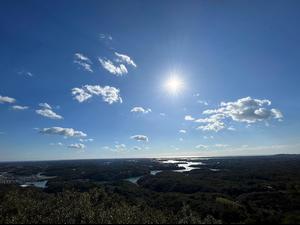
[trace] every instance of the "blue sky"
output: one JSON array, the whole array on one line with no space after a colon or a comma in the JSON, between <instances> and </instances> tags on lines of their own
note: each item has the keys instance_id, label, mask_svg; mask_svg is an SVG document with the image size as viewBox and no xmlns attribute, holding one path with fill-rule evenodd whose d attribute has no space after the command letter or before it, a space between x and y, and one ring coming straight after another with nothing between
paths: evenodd
<instances>
[{"instance_id":1,"label":"blue sky","mask_svg":"<svg viewBox=\"0 0 300 225\"><path fill-rule=\"evenodd\" d=\"M92 158L199 156L248 155L287 153L300 153L299 130L300 73L299 64L300 53L299 38L299 1L17 1L1 1L0 6L0 62L0 160L39 160Z\"/></svg>"}]
</instances>

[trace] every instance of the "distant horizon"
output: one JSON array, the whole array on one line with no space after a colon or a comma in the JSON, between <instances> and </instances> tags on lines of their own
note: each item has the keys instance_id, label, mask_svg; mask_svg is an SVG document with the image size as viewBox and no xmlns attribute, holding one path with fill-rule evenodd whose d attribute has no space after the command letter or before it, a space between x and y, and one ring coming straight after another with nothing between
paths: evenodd
<instances>
[{"instance_id":1,"label":"distant horizon","mask_svg":"<svg viewBox=\"0 0 300 225\"><path fill-rule=\"evenodd\" d=\"M40 162L51 162L70 161L76 161L95 160L135 160L152 159L156 160L173 159L180 159L189 158L187 159L198 158L205 159L205 158L209 159L218 158L231 158L250 157L255 157L284 156L294 156L292 155L300 156L300 154L294 153L296 154L290 153L291 154L285 153L277 153L279 154L275 154L255 155L238 155L210 156L177 156L171 157L173 156L165 157L153 157L133 158L95 158L71 159L67 159L39 160L34 160L14 161L0 161L0 163L15 163Z\"/></svg>"}]
</instances>

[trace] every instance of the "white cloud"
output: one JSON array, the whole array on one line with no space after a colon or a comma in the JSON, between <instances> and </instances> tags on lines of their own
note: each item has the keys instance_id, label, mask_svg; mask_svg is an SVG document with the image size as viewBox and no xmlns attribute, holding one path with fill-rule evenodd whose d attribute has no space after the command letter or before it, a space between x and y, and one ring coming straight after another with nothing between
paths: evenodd
<instances>
[{"instance_id":1,"label":"white cloud","mask_svg":"<svg viewBox=\"0 0 300 225\"><path fill-rule=\"evenodd\" d=\"M187 132L187 131L183 129L178 131L180 132L178 133L181 133L186 134Z\"/></svg>"},{"instance_id":2,"label":"white cloud","mask_svg":"<svg viewBox=\"0 0 300 225\"><path fill-rule=\"evenodd\" d=\"M53 111L51 106L47 103L40 103L39 106L43 108L42 109L36 110L36 113L44 117L46 117L52 119L59 120L64 118Z\"/></svg>"},{"instance_id":3,"label":"white cloud","mask_svg":"<svg viewBox=\"0 0 300 225\"><path fill-rule=\"evenodd\" d=\"M70 148L82 150L86 148L87 147L83 144L81 143L75 143L77 144L72 144L67 147Z\"/></svg>"},{"instance_id":4,"label":"white cloud","mask_svg":"<svg viewBox=\"0 0 300 225\"><path fill-rule=\"evenodd\" d=\"M134 67L138 67L137 66L135 63L128 55L122 54L115 52L115 54L117 57L116 61L120 63L125 63Z\"/></svg>"},{"instance_id":5,"label":"white cloud","mask_svg":"<svg viewBox=\"0 0 300 225\"><path fill-rule=\"evenodd\" d=\"M92 96L91 94L87 93L84 89L78 88L73 88L72 91L72 95L76 96L74 97L79 103L80 101L80 103L85 101L91 98Z\"/></svg>"},{"instance_id":6,"label":"white cloud","mask_svg":"<svg viewBox=\"0 0 300 225\"><path fill-rule=\"evenodd\" d=\"M80 53L76 53L74 57L74 63L79 65L80 66L85 70L89 72L93 72L92 65L92 64L91 60L87 57Z\"/></svg>"},{"instance_id":7,"label":"white cloud","mask_svg":"<svg viewBox=\"0 0 300 225\"><path fill-rule=\"evenodd\" d=\"M148 142L149 140L149 138L147 136L143 135L133 135L135 136L131 136L130 138L140 142L143 141L144 142Z\"/></svg>"},{"instance_id":8,"label":"white cloud","mask_svg":"<svg viewBox=\"0 0 300 225\"><path fill-rule=\"evenodd\" d=\"M117 76L121 76L128 73L128 71L125 65L124 64L116 65L111 61L107 59L105 59L99 58L99 61L103 68L112 74L116 75Z\"/></svg>"},{"instance_id":9,"label":"white cloud","mask_svg":"<svg viewBox=\"0 0 300 225\"><path fill-rule=\"evenodd\" d=\"M211 122L210 122L205 125L199 126L198 125L197 130L208 131L213 131L217 132L225 128L225 124L221 121L215 120Z\"/></svg>"},{"instance_id":10,"label":"white cloud","mask_svg":"<svg viewBox=\"0 0 300 225\"><path fill-rule=\"evenodd\" d=\"M234 102L222 102L219 109L210 109L203 112L204 115L210 115L209 117L196 120L194 122L201 123L206 123L206 125L198 127L198 129L206 131L214 131L218 132L226 127L224 121L227 117L237 122L242 122L250 124L259 122L263 121L266 122L271 119L276 119L280 120L283 118L283 114L277 109L270 109L271 101L266 99L261 100L259 99L253 99L249 97L238 99L238 100ZM229 130L233 130L230 126Z\"/></svg>"},{"instance_id":11,"label":"white cloud","mask_svg":"<svg viewBox=\"0 0 300 225\"><path fill-rule=\"evenodd\" d=\"M160 113L160 116L165 117L167 115L164 113Z\"/></svg>"},{"instance_id":12,"label":"white cloud","mask_svg":"<svg viewBox=\"0 0 300 225\"><path fill-rule=\"evenodd\" d=\"M72 128L53 127L52 127L50 128L44 128L39 130L39 133L43 134L54 135L58 135L66 137L74 137L83 138L87 136L87 134L86 134L81 131L77 131Z\"/></svg>"},{"instance_id":13,"label":"white cloud","mask_svg":"<svg viewBox=\"0 0 300 225\"><path fill-rule=\"evenodd\" d=\"M136 113L148 114L149 113L153 111L149 108L147 109L146 109L142 107L134 107L131 111L131 112Z\"/></svg>"},{"instance_id":14,"label":"white cloud","mask_svg":"<svg viewBox=\"0 0 300 225\"><path fill-rule=\"evenodd\" d=\"M127 150L127 146L124 144L116 144L115 146L111 147L107 146L103 147L104 150L108 150L114 152L123 152Z\"/></svg>"},{"instance_id":15,"label":"white cloud","mask_svg":"<svg viewBox=\"0 0 300 225\"><path fill-rule=\"evenodd\" d=\"M80 142L93 142L95 140L93 139L79 139Z\"/></svg>"},{"instance_id":16,"label":"white cloud","mask_svg":"<svg viewBox=\"0 0 300 225\"><path fill-rule=\"evenodd\" d=\"M29 109L29 107L27 106L23 106L15 105L11 107L12 109L17 111L21 111Z\"/></svg>"},{"instance_id":17,"label":"white cloud","mask_svg":"<svg viewBox=\"0 0 300 225\"><path fill-rule=\"evenodd\" d=\"M63 117L57 114L53 111L50 109L39 109L41 110L36 110L36 113L44 117L50 118L51 119L58 120L63 119Z\"/></svg>"},{"instance_id":18,"label":"white cloud","mask_svg":"<svg viewBox=\"0 0 300 225\"><path fill-rule=\"evenodd\" d=\"M196 119L192 117L193 116L187 115L186 115L184 119L187 121L194 121Z\"/></svg>"},{"instance_id":19,"label":"white cloud","mask_svg":"<svg viewBox=\"0 0 300 225\"><path fill-rule=\"evenodd\" d=\"M120 96L120 90L114 87L107 86L103 87L102 87L98 85L93 86L91 85L86 85L81 88L73 88L72 90L72 94L77 101L81 103L89 99L95 95L96 96L102 96L103 101L108 103L111 104L118 102L122 103L122 99Z\"/></svg>"},{"instance_id":20,"label":"white cloud","mask_svg":"<svg viewBox=\"0 0 300 225\"><path fill-rule=\"evenodd\" d=\"M197 149L207 149L208 147L209 146L205 145L200 144L194 147Z\"/></svg>"},{"instance_id":21,"label":"white cloud","mask_svg":"<svg viewBox=\"0 0 300 225\"><path fill-rule=\"evenodd\" d=\"M43 108L50 109L52 109L52 107L47 103L40 103L39 106Z\"/></svg>"},{"instance_id":22,"label":"white cloud","mask_svg":"<svg viewBox=\"0 0 300 225\"><path fill-rule=\"evenodd\" d=\"M0 94L0 104L7 103L11 104L16 102L17 101L13 98L5 96L1 96Z\"/></svg>"}]
</instances>

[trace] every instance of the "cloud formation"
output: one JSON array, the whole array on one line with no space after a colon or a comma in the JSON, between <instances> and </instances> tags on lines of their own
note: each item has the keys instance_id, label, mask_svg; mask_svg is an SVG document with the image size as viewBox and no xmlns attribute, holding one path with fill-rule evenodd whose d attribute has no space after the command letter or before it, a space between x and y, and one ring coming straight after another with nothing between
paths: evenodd
<instances>
[{"instance_id":1,"label":"cloud formation","mask_svg":"<svg viewBox=\"0 0 300 225\"><path fill-rule=\"evenodd\" d=\"M150 108L146 109L142 107L135 107L130 111L134 113L138 113L147 114L152 112L152 110Z\"/></svg>"},{"instance_id":2,"label":"cloud formation","mask_svg":"<svg viewBox=\"0 0 300 225\"><path fill-rule=\"evenodd\" d=\"M81 131L77 131L72 128L53 127L52 127L50 128L44 128L40 130L39 129L39 133L43 134L52 135L58 135L66 137L72 137L81 138L88 137L86 136L88 135Z\"/></svg>"},{"instance_id":3,"label":"cloud formation","mask_svg":"<svg viewBox=\"0 0 300 225\"><path fill-rule=\"evenodd\" d=\"M115 52L115 54L117 57L116 61L120 63L125 63L134 67L137 67L136 63L131 59L128 55L122 54Z\"/></svg>"},{"instance_id":4,"label":"cloud formation","mask_svg":"<svg viewBox=\"0 0 300 225\"><path fill-rule=\"evenodd\" d=\"M16 102L16 99L9 97L5 96L1 96L0 94L0 104L7 103L11 104Z\"/></svg>"},{"instance_id":5,"label":"cloud formation","mask_svg":"<svg viewBox=\"0 0 300 225\"><path fill-rule=\"evenodd\" d=\"M27 106L23 106L15 105L11 107L12 109L17 111L21 111L29 109L29 107Z\"/></svg>"},{"instance_id":6,"label":"cloud formation","mask_svg":"<svg viewBox=\"0 0 300 225\"><path fill-rule=\"evenodd\" d=\"M80 53L76 53L74 56L74 63L78 65L86 71L91 72L93 72L92 65L92 64L91 60L87 57Z\"/></svg>"},{"instance_id":7,"label":"cloud formation","mask_svg":"<svg viewBox=\"0 0 300 225\"><path fill-rule=\"evenodd\" d=\"M72 144L67 147L69 148L82 150L86 148L87 147L83 144L81 143L75 143L77 144Z\"/></svg>"},{"instance_id":8,"label":"cloud formation","mask_svg":"<svg viewBox=\"0 0 300 225\"><path fill-rule=\"evenodd\" d=\"M135 135L133 136L132 136L129 138L140 142L148 142L149 140L149 138L147 136L143 135Z\"/></svg>"},{"instance_id":9,"label":"cloud formation","mask_svg":"<svg viewBox=\"0 0 300 225\"><path fill-rule=\"evenodd\" d=\"M127 65L131 66L136 68L137 66L136 64L128 55L122 54L115 52L116 59L115 57L114 62L108 59L99 57L98 59L102 67L110 73L115 75L118 76L122 76L128 73L128 70L126 66Z\"/></svg>"},{"instance_id":10,"label":"cloud formation","mask_svg":"<svg viewBox=\"0 0 300 225\"><path fill-rule=\"evenodd\" d=\"M86 101L94 96L101 96L104 102L108 102L106 103L111 104L118 102L122 103L122 99L120 95L120 90L114 87L107 86L103 87L102 87L98 85L86 85L81 88L73 88L72 90L72 94L77 101L81 103Z\"/></svg>"},{"instance_id":11,"label":"cloud formation","mask_svg":"<svg viewBox=\"0 0 300 225\"><path fill-rule=\"evenodd\" d=\"M103 68L108 71L108 72L117 76L121 76L128 73L128 71L125 65L124 64L116 65L111 61L107 59L99 58L99 61Z\"/></svg>"},{"instance_id":12,"label":"cloud formation","mask_svg":"<svg viewBox=\"0 0 300 225\"><path fill-rule=\"evenodd\" d=\"M194 121L196 119L192 117L193 116L187 115L186 115L184 119L187 121Z\"/></svg>"},{"instance_id":13,"label":"cloud formation","mask_svg":"<svg viewBox=\"0 0 300 225\"><path fill-rule=\"evenodd\" d=\"M266 99L254 99L250 97L242 98L234 102L223 102L220 104L220 108L216 109L210 109L203 112L204 115L209 115L208 117L195 120L195 122L199 123L203 123L204 125L198 127L197 129L205 131L214 131L218 132L226 127L225 123L225 119L230 119L237 122L241 122L251 124L264 121L265 122L271 119L275 119L280 120L283 118L283 114L278 109L270 108L271 104L271 101Z\"/></svg>"},{"instance_id":14,"label":"cloud formation","mask_svg":"<svg viewBox=\"0 0 300 225\"><path fill-rule=\"evenodd\" d=\"M36 110L36 113L44 117L52 119L57 120L63 119L64 118L53 111L51 106L49 104L45 103L40 103L39 106L43 108L42 109Z\"/></svg>"},{"instance_id":15,"label":"cloud formation","mask_svg":"<svg viewBox=\"0 0 300 225\"><path fill-rule=\"evenodd\" d=\"M187 133L187 131L183 129L178 131L180 132L178 133L183 133L183 134Z\"/></svg>"}]
</instances>

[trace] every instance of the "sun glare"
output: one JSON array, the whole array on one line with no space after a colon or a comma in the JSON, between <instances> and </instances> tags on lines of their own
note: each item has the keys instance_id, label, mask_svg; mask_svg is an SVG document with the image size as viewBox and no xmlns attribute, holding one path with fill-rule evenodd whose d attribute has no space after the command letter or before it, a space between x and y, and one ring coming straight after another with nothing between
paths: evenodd
<instances>
[{"instance_id":1,"label":"sun glare","mask_svg":"<svg viewBox=\"0 0 300 225\"><path fill-rule=\"evenodd\" d=\"M166 90L170 93L173 94L177 94L183 89L184 85L183 81L178 77L177 76L173 76L171 77L166 81L165 86Z\"/></svg>"}]
</instances>

